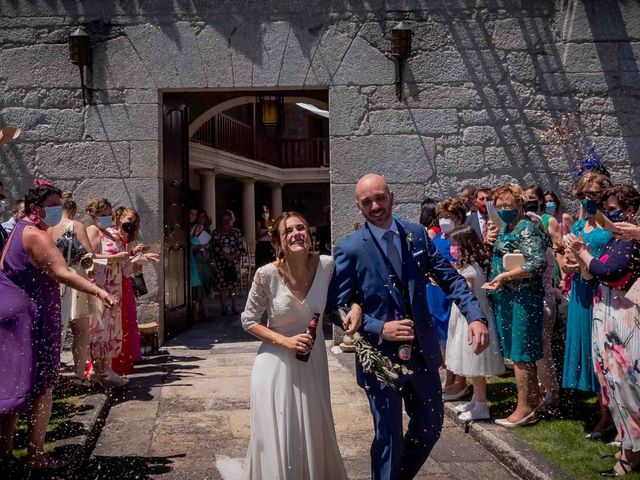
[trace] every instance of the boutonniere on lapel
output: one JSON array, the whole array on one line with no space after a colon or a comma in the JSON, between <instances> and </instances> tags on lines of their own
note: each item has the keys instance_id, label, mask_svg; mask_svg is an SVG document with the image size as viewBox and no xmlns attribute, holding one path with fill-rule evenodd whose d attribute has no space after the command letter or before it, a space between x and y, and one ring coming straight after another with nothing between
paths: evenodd
<instances>
[{"instance_id":1,"label":"boutonniere on lapel","mask_svg":"<svg viewBox=\"0 0 640 480\"><path fill-rule=\"evenodd\" d=\"M413 237L412 232L408 232L407 236L406 237L407 247L409 251L412 251L413 249Z\"/></svg>"}]
</instances>

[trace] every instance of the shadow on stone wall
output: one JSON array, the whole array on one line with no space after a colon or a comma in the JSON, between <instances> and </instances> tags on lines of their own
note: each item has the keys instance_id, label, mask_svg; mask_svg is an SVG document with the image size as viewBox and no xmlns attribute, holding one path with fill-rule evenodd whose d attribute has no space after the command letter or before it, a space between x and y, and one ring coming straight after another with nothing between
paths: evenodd
<instances>
[{"instance_id":1,"label":"shadow on stone wall","mask_svg":"<svg viewBox=\"0 0 640 480\"><path fill-rule=\"evenodd\" d=\"M603 0L596 5L592 2L585 2L586 14L592 34L599 60L603 67L604 77L608 90L608 96L611 100L613 108L613 115L618 119L618 123L626 149L618 152L622 158L605 159L617 163L617 169L628 167L629 171L618 171L620 180L627 182L632 181L637 184L640 179L640 114L637 109L640 103L635 105L630 103L626 92L635 92L635 96L640 96L640 72L637 61L638 51L634 52L619 3L611 0Z\"/></svg>"}]
</instances>

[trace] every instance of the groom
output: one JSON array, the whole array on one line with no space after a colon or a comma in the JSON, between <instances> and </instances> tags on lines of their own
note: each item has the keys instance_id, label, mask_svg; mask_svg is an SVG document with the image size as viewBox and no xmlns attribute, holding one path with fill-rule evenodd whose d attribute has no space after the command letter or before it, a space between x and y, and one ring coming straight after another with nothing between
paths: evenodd
<instances>
[{"instance_id":1,"label":"groom","mask_svg":"<svg viewBox=\"0 0 640 480\"><path fill-rule=\"evenodd\" d=\"M412 479L421 468L439 437L443 422L443 406L438 369L441 363L441 354L425 296L428 277L432 277L457 304L469 323L469 342L476 341L476 354L488 346L488 331L478 303L457 271L437 253L421 225L404 222L392 216L394 197L382 176L367 173L356 184L356 204L366 221L364 226L338 244L334 249L335 271L329 291L327 311L356 302L362 306L363 319L360 331L365 339L394 362L401 363L398 348L406 344L412 358L405 362L414 374L401 376L393 389L384 386L371 374L365 373L358 361L356 367L358 384L365 389L374 421L375 435L371 448L372 480ZM403 435L403 400L404 409L410 418L407 433Z\"/></svg>"}]
</instances>

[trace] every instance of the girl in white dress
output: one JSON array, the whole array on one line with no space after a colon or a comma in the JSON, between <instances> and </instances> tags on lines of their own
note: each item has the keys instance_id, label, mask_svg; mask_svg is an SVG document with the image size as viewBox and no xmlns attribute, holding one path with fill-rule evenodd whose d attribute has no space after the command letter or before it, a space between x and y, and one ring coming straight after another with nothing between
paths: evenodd
<instances>
[{"instance_id":1,"label":"girl in white dress","mask_svg":"<svg viewBox=\"0 0 640 480\"><path fill-rule=\"evenodd\" d=\"M485 290L481 288L486 281L486 276L480 265L486 265L490 258L489 253L480 241L473 229L467 226L462 226L453 231L450 235L452 245L450 251L457 263L454 265L465 279L479 302L488 325L490 343L488 348L478 355L473 353L475 346L468 343L468 324L466 319L454 303L452 308L449 325L446 355L446 365L455 374L473 378L473 396L470 402L460 405L456 408L460 413L459 419L465 421L487 419L491 417L487 405L487 386L486 377L498 375L504 372L504 362L500 347L495 321Z\"/></svg>"},{"instance_id":2,"label":"girl in white dress","mask_svg":"<svg viewBox=\"0 0 640 480\"><path fill-rule=\"evenodd\" d=\"M328 288L334 266L332 257L310 254L309 225L301 214L286 212L273 222L272 241L278 260L257 269L242 318L243 328L263 342L255 360L251 381L251 436L244 475L248 479L303 480L348 479L337 443L331 408L327 356L322 326L318 325L315 349L312 337L305 332L314 314L324 312ZM351 310L349 321L353 332L360 325L361 311L357 305ZM310 353L309 360L304 362L297 359L296 355Z\"/></svg>"}]
</instances>

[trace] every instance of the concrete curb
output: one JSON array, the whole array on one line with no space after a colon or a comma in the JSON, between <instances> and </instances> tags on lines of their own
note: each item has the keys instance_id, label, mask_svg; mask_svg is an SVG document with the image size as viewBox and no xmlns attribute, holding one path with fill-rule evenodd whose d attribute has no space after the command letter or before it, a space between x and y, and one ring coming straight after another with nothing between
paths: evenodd
<instances>
[{"instance_id":1,"label":"concrete curb","mask_svg":"<svg viewBox=\"0 0 640 480\"><path fill-rule=\"evenodd\" d=\"M54 443L54 454L69 461L69 470L73 471L81 467L83 463L87 460L94 447L108 413L110 406L110 398L108 394L104 393L96 393L86 397L80 402L79 410L68 422L77 425L79 433L75 436L59 440Z\"/></svg>"},{"instance_id":2,"label":"concrete curb","mask_svg":"<svg viewBox=\"0 0 640 480\"><path fill-rule=\"evenodd\" d=\"M457 418L459 414L454 409L457 403L445 403L445 414L491 453L500 462L517 475L524 480L574 480L574 478L546 460L541 455L534 451L512 433L502 427L489 422L463 422Z\"/></svg>"}]
</instances>

